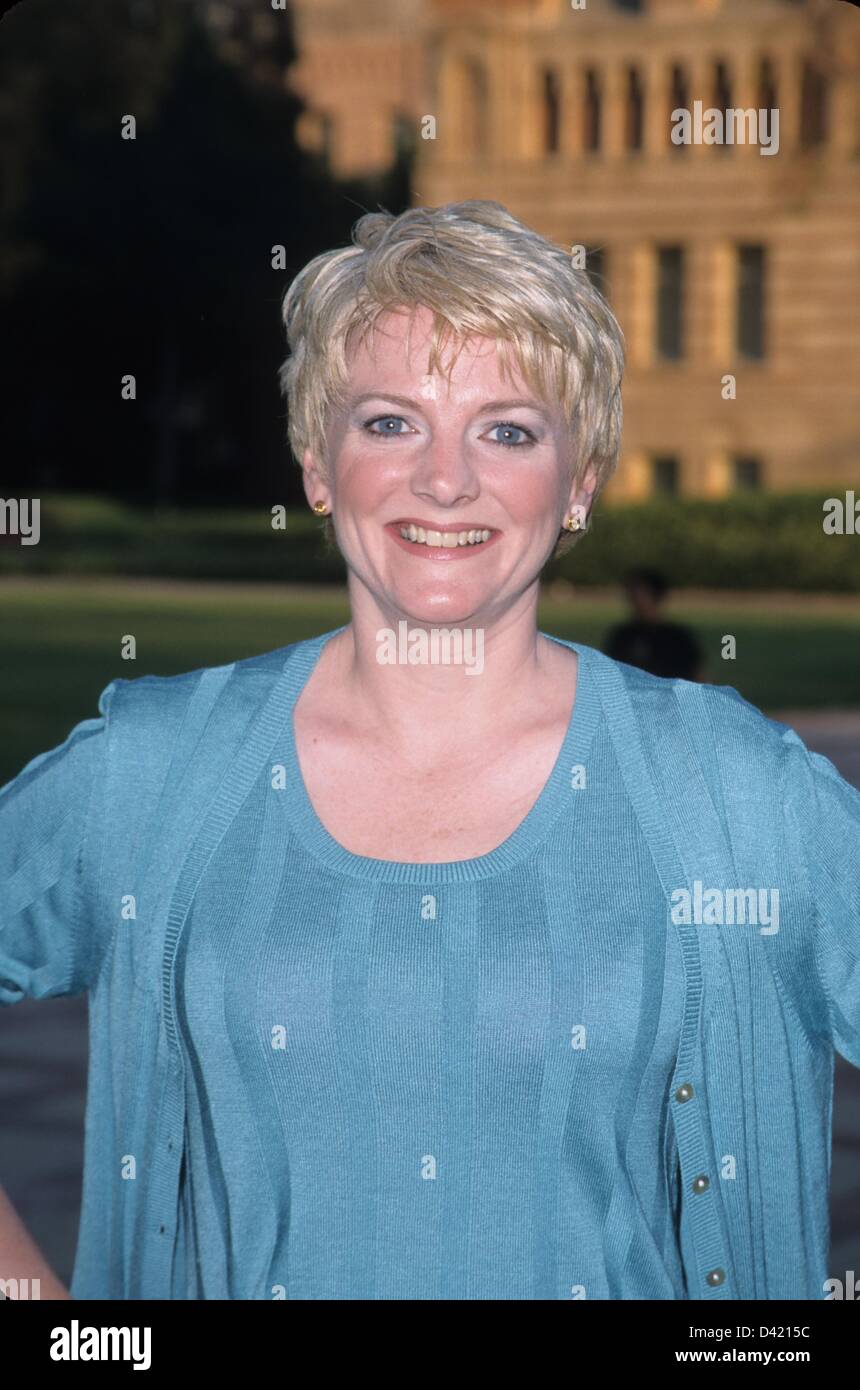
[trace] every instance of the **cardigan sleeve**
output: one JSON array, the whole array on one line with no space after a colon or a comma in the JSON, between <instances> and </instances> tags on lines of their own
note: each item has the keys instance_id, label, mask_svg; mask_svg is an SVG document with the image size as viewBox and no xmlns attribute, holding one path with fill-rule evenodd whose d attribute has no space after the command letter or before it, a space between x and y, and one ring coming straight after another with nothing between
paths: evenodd
<instances>
[{"instance_id":1,"label":"cardigan sleeve","mask_svg":"<svg viewBox=\"0 0 860 1390\"><path fill-rule=\"evenodd\" d=\"M99 810L109 734L108 715L114 681L102 691L99 701L100 717L78 722L61 745L34 758L0 792L0 1004L9 1005L23 999L78 994L91 986L98 974L104 947L103 932L97 931L91 869L93 824Z\"/></svg>"},{"instance_id":2,"label":"cardigan sleeve","mask_svg":"<svg viewBox=\"0 0 860 1390\"><path fill-rule=\"evenodd\" d=\"M794 843L804 865L815 917L814 961L825 1011L827 1031L835 1051L854 1065L860 1067L860 792L847 782L829 759L810 750L794 735L788 774L787 803L795 828Z\"/></svg>"}]
</instances>

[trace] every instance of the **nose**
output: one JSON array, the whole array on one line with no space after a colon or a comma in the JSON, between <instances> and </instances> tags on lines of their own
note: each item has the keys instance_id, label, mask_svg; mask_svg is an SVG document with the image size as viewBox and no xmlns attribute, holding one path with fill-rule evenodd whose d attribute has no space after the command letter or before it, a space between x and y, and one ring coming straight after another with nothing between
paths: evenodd
<instances>
[{"instance_id":1,"label":"nose","mask_svg":"<svg viewBox=\"0 0 860 1390\"><path fill-rule=\"evenodd\" d=\"M480 480L476 469L460 436L452 432L435 434L416 462L411 484L414 495L432 500L439 506L451 506L463 500L472 501L480 494Z\"/></svg>"}]
</instances>

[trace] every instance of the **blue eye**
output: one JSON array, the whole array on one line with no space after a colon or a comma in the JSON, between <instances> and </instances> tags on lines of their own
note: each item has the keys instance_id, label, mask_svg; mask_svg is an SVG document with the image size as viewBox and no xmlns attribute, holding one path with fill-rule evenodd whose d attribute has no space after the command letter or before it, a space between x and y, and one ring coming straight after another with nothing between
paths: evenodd
<instances>
[{"instance_id":1,"label":"blue eye","mask_svg":"<svg viewBox=\"0 0 860 1390\"><path fill-rule=\"evenodd\" d=\"M377 430L370 427L379 423L389 424L392 422L405 425L403 418L395 415L383 415L364 422L363 428L369 433L376 435L378 437L398 437L403 431L387 428L383 430Z\"/></svg>"},{"instance_id":2,"label":"blue eye","mask_svg":"<svg viewBox=\"0 0 860 1390\"><path fill-rule=\"evenodd\" d=\"M389 414L367 419L363 424L363 429L378 438L402 437L408 430L407 422L400 416ZM526 427L517 425L512 422L499 422L491 426L491 432L501 431L508 437L492 440L498 445L509 448L523 448L536 443L536 436Z\"/></svg>"},{"instance_id":3,"label":"blue eye","mask_svg":"<svg viewBox=\"0 0 860 1390\"><path fill-rule=\"evenodd\" d=\"M499 422L491 427L491 431L501 430L510 436L514 433L524 437L519 439L498 439L492 441L504 447L521 447L535 442L535 436L528 429L510 422Z\"/></svg>"}]
</instances>

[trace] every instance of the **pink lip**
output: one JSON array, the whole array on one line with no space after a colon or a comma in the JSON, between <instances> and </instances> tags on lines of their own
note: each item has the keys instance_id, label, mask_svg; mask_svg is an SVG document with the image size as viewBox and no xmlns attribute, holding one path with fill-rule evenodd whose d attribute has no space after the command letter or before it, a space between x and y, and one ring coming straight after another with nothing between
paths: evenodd
<instances>
[{"instance_id":1,"label":"pink lip","mask_svg":"<svg viewBox=\"0 0 860 1390\"><path fill-rule=\"evenodd\" d=\"M501 537L501 532L488 527L471 526L445 527L411 518L388 523L384 528L398 546L415 557L440 561L455 561L472 557L491 548ZM409 525L421 526L425 530L451 531L478 530L486 529L492 532L488 540L478 545L458 545L454 547L417 545L403 538L400 534L400 528Z\"/></svg>"}]
</instances>

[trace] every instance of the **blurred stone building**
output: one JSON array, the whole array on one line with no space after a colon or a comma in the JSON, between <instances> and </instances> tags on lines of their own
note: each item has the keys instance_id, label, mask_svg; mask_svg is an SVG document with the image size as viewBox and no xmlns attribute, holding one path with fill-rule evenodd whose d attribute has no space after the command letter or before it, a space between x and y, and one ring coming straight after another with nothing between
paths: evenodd
<instances>
[{"instance_id":1,"label":"blurred stone building","mask_svg":"<svg viewBox=\"0 0 860 1390\"><path fill-rule=\"evenodd\" d=\"M298 137L340 176L377 175L410 145L414 150L413 202L429 206L466 198L494 198L561 245L587 247L587 267L610 299L628 340L622 468L606 494L633 498L661 491L718 497L736 489L860 483L860 416L856 372L860 340L860 12L839 0L292 0L291 15L299 58L286 79L305 104ZM734 143L673 143L673 111L696 104L725 118ZM779 120L754 127L755 114L774 111Z\"/></svg>"}]
</instances>

